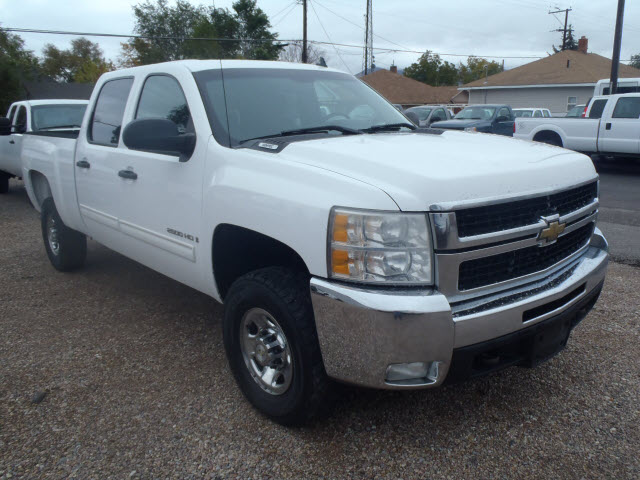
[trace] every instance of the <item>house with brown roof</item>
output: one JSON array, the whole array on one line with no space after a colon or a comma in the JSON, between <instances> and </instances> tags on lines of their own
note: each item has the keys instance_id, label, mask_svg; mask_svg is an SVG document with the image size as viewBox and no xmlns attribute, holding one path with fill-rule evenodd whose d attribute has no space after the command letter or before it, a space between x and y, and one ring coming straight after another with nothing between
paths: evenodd
<instances>
[{"instance_id":1,"label":"house with brown roof","mask_svg":"<svg viewBox=\"0 0 640 480\"><path fill-rule=\"evenodd\" d=\"M468 94L464 91L458 91L458 87L450 86L434 87L404 76L397 73L397 67L392 65L390 70L381 69L359 78L366 83L392 103L401 105L405 108L419 105L432 104L467 104Z\"/></svg>"},{"instance_id":2,"label":"house with brown roof","mask_svg":"<svg viewBox=\"0 0 640 480\"><path fill-rule=\"evenodd\" d=\"M602 56L588 52L588 40L583 36L579 41L579 47L577 51L566 50L522 66L480 79L465 85L459 89L469 91L469 104L510 104L513 108L534 107L549 108L554 115L564 114L575 105L584 104L593 96L595 86L598 80L610 78L611 60ZM619 78L640 77L640 70L620 63L619 70Z\"/></svg>"}]
</instances>

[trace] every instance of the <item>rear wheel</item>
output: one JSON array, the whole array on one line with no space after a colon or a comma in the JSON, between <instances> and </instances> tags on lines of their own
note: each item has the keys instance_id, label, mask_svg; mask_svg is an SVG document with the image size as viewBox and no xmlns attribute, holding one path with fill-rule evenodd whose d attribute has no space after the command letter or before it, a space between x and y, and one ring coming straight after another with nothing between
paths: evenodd
<instances>
[{"instance_id":1,"label":"rear wheel","mask_svg":"<svg viewBox=\"0 0 640 480\"><path fill-rule=\"evenodd\" d=\"M284 268L272 267L259 270L245 275L233 283L225 300L224 341L230 367L241 390L254 407L277 422L287 425L302 424L315 415L320 408L328 387L328 380L323 366L308 288L308 279Z\"/></svg>"},{"instance_id":2,"label":"rear wheel","mask_svg":"<svg viewBox=\"0 0 640 480\"><path fill-rule=\"evenodd\" d=\"M43 238L47 255L50 261L55 268L60 271L68 271L80 268L84 264L86 257L86 236L83 234L67 227L62 221L57 211L52 198L48 198L43 201L41 212L41 225Z\"/></svg>"},{"instance_id":3,"label":"rear wheel","mask_svg":"<svg viewBox=\"0 0 640 480\"><path fill-rule=\"evenodd\" d=\"M4 172L0 172L0 194L4 194L8 192L9 188L9 180L10 176Z\"/></svg>"}]
</instances>

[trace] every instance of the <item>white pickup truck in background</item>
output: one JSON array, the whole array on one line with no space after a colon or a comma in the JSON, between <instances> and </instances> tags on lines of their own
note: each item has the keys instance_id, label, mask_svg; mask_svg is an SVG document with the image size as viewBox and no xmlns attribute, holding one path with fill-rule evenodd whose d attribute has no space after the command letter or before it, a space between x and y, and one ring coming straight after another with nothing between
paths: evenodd
<instances>
[{"instance_id":1,"label":"white pickup truck in background","mask_svg":"<svg viewBox=\"0 0 640 480\"><path fill-rule=\"evenodd\" d=\"M24 136L24 179L27 192L40 213L45 250L54 267L64 272L84 265L87 236L153 269L224 302L223 339L230 367L244 395L260 411L284 425L303 422L322 406L330 379L373 388L396 389L430 388L514 366L534 367L564 349L571 331L595 304L604 282L609 246L596 225L598 210L598 176L589 158L575 152L493 136L441 130L418 130L402 114L359 79L336 70L311 65L233 60L171 62L106 73L98 81L76 141L61 133L37 132Z\"/></svg>"},{"instance_id":2,"label":"white pickup truck in background","mask_svg":"<svg viewBox=\"0 0 640 480\"><path fill-rule=\"evenodd\" d=\"M585 118L545 118L541 119L529 118L516 118L514 138L526 139L558 146L585 153L627 157L640 156L640 93L629 93L607 96L593 97L588 105Z\"/></svg>"},{"instance_id":3,"label":"white pickup truck in background","mask_svg":"<svg viewBox=\"0 0 640 480\"><path fill-rule=\"evenodd\" d=\"M88 102L84 100L28 100L16 102L10 105L7 115L0 123L0 128L4 128L10 134L0 136L0 193L6 193L8 189L8 182L10 177L22 177L22 163L21 159L23 135L33 132L52 132L62 130L79 130Z\"/></svg>"}]
</instances>

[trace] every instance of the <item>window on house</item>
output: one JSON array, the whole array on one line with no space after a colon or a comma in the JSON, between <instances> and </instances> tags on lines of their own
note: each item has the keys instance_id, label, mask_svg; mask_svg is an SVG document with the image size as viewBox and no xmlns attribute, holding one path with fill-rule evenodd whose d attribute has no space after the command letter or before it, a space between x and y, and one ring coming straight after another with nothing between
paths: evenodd
<instances>
[{"instance_id":1,"label":"window on house","mask_svg":"<svg viewBox=\"0 0 640 480\"><path fill-rule=\"evenodd\" d=\"M577 97L573 96L569 96L571 97L568 97L567 106L567 111L571 110L573 108L577 105Z\"/></svg>"}]
</instances>

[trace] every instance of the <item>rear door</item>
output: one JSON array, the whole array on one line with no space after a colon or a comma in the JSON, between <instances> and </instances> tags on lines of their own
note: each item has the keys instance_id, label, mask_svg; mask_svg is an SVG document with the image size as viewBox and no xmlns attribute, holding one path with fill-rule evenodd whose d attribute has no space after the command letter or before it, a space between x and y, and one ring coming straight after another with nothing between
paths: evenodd
<instances>
[{"instance_id":1,"label":"rear door","mask_svg":"<svg viewBox=\"0 0 640 480\"><path fill-rule=\"evenodd\" d=\"M27 108L22 104L17 106L13 114L12 131L11 135L3 137L2 149L1 153L2 157L2 165L4 170L13 175L20 177L22 176L21 147L22 147L23 135L26 132L28 123Z\"/></svg>"},{"instance_id":2,"label":"rear door","mask_svg":"<svg viewBox=\"0 0 640 480\"><path fill-rule=\"evenodd\" d=\"M134 81L133 77L123 77L108 80L102 84L95 103L92 107L86 131L81 131L76 150L75 178L80 212L88 233L102 243L115 250L122 251L125 245L119 232L118 213L120 200L118 196L122 178L118 177L118 172L126 162L127 152L121 141L121 129L128 98Z\"/></svg>"},{"instance_id":3,"label":"rear door","mask_svg":"<svg viewBox=\"0 0 640 480\"><path fill-rule=\"evenodd\" d=\"M617 153L636 154L640 153L640 95L618 97L614 104L613 98L609 103L614 105L609 105L601 120L598 141L598 150L604 153Z\"/></svg>"},{"instance_id":4,"label":"rear door","mask_svg":"<svg viewBox=\"0 0 640 480\"><path fill-rule=\"evenodd\" d=\"M11 150L10 146L13 146L12 142L12 135L6 136L0 136L0 171L8 170L7 169L9 162L9 155ZM17 105L13 104L8 111L7 116L11 125L17 108Z\"/></svg>"}]
</instances>

